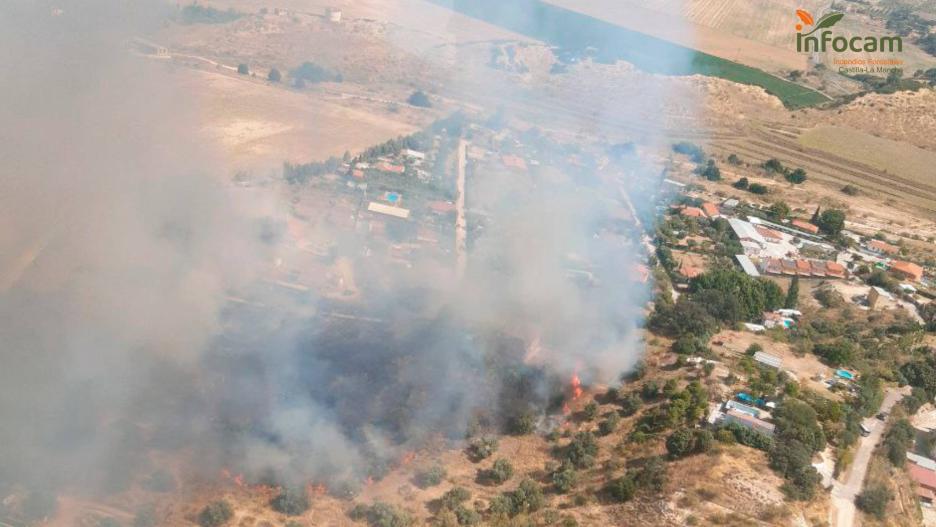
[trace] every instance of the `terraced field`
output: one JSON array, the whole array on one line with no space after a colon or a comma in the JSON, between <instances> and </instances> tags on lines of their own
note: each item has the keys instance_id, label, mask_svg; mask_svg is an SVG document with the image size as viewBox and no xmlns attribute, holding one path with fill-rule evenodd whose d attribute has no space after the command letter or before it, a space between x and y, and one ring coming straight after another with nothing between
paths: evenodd
<instances>
[{"instance_id":1,"label":"terraced field","mask_svg":"<svg viewBox=\"0 0 936 527\"><path fill-rule=\"evenodd\" d=\"M866 163L860 160L804 145L800 139L803 130L787 126L767 125L759 130L753 131L750 137L727 140L715 140L710 144L711 149L725 155L734 153L751 162L760 163L774 157L786 165L804 168L813 179L837 185L854 185L869 194L910 204L931 215L936 214L936 180L931 177L918 177L906 171L899 174Z\"/></svg>"}]
</instances>

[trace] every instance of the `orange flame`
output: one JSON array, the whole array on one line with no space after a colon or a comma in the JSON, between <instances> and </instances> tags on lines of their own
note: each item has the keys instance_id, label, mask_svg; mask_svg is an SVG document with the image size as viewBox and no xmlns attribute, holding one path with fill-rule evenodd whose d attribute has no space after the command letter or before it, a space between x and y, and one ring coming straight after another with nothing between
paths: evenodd
<instances>
[{"instance_id":1,"label":"orange flame","mask_svg":"<svg viewBox=\"0 0 936 527\"><path fill-rule=\"evenodd\" d=\"M568 403L564 403L562 410L562 414L566 416L570 415L571 413L571 409Z\"/></svg>"},{"instance_id":2,"label":"orange flame","mask_svg":"<svg viewBox=\"0 0 936 527\"><path fill-rule=\"evenodd\" d=\"M227 469L222 469L221 473L223 478L233 482L236 486L241 487L245 487L245 482L243 474L232 475L232 473Z\"/></svg>"},{"instance_id":3,"label":"orange flame","mask_svg":"<svg viewBox=\"0 0 936 527\"><path fill-rule=\"evenodd\" d=\"M578 399L582 395L583 391L581 385L581 381L576 371L573 375L571 381L572 392L573 396L573 400Z\"/></svg>"}]
</instances>

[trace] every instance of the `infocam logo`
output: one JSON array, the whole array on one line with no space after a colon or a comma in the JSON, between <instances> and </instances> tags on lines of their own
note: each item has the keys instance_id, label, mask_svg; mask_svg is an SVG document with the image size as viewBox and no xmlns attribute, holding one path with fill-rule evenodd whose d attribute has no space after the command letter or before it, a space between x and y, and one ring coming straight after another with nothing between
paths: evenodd
<instances>
[{"instance_id":1,"label":"infocam logo","mask_svg":"<svg viewBox=\"0 0 936 527\"><path fill-rule=\"evenodd\" d=\"M807 11L798 8L796 15L802 23L796 23L796 46L798 52L826 52L830 46L833 51L840 52L850 51L855 52L902 52L902 40L900 36L873 37L869 36L833 36L831 29L844 17L844 13L836 12L829 13L814 22L812 15ZM814 26L812 30L806 33L802 33L807 26Z\"/></svg>"}]
</instances>

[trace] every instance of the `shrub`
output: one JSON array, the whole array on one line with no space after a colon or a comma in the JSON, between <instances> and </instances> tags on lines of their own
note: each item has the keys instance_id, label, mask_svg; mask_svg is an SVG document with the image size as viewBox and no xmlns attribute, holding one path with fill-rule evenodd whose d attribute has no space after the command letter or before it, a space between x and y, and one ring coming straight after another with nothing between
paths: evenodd
<instances>
[{"instance_id":1,"label":"shrub","mask_svg":"<svg viewBox=\"0 0 936 527\"><path fill-rule=\"evenodd\" d=\"M606 417L599 425L599 433L602 435L608 435L612 433L617 427L621 419L617 411L613 411L608 413Z\"/></svg>"},{"instance_id":2,"label":"shrub","mask_svg":"<svg viewBox=\"0 0 936 527\"><path fill-rule=\"evenodd\" d=\"M271 82L277 83L281 81L282 76L279 70L273 67L268 74L267 79Z\"/></svg>"},{"instance_id":3,"label":"shrub","mask_svg":"<svg viewBox=\"0 0 936 527\"><path fill-rule=\"evenodd\" d=\"M733 185L733 187L738 189L741 190L746 190L748 189L750 184L748 178L744 177L743 177L736 181Z\"/></svg>"},{"instance_id":4,"label":"shrub","mask_svg":"<svg viewBox=\"0 0 936 527\"><path fill-rule=\"evenodd\" d=\"M637 487L633 477L626 475L612 481L607 488L608 493L617 501L623 503L629 501L634 497Z\"/></svg>"},{"instance_id":5,"label":"shrub","mask_svg":"<svg viewBox=\"0 0 936 527\"><path fill-rule=\"evenodd\" d=\"M479 461L488 458L496 452L498 448L498 442L496 438L490 437L481 437L471 441L467 447L468 455L473 461Z\"/></svg>"},{"instance_id":6,"label":"shrub","mask_svg":"<svg viewBox=\"0 0 936 527\"><path fill-rule=\"evenodd\" d=\"M566 460L561 464L552 472L551 477L552 482L558 492L563 494L571 491L575 486L577 482L577 474L573 465Z\"/></svg>"},{"instance_id":7,"label":"shrub","mask_svg":"<svg viewBox=\"0 0 936 527\"><path fill-rule=\"evenodd\" d=\"M271 502L272 508L278 512L291 516L301 515L309 509L310 505L308 497L302 488L285 488Z\"/></svg>"},{"instance_id":8,"label":"shrub","mask_svg":"<svg viewBox=\"0 0 936 527\"><path fill-rule=\"evenodd\" d=\"M231 519L233 515L233 510L228 502L220 500L211 503L204 508L200 513L198 517L198 523L203 527L217 527L224 524Z\"/></svg>"},{"instance_id":9,"label":"shrub","mask_svg":"<svg viewBox=\"0 0 936 527\"><path fill-rule=\"evenodd\" d=\"M768 193L769 189L765 186L761 184L757 183L751 183L748 187L748 189L751 193L759 195L764 195Z\"/></svg>"},{"instance_id":10,"label":"shrub","mask_svg":"<svg viewBox=\"0 0 936 527\"><path fill-rule=\"evenodd\" d=\"M642 406L643 402L640 396L636 392L631 392L622 398L620 405L625 416L630 416L636 413Z\"/></svg>"},{"instance_id":11,"label":"shrub","mask_svg":"<svg viewBox=\"0 0 936 527\"><path fill-rule=\"evenodd\" d=\"M535 430L536 423L536 419L533 413L529 412L523 412L511 418L508 423L508 432L514 435L527 435L531 433Z\"/></svg>"},{"instance_id":12,"label":"shrub","mask_svg":"<svg viewBox=\"0 0 936 527\"><path fill-rule=\"evenodd\" d=\"M806 181L807 177L805 170L801 168L798 168L790 172L785 175L786 180L794 184L800 184Z\"/></svg>"},{"instance_id":13,"label":"shrub","mask_svg":"<svg viewBox=\"0 0 936 527\"><path fill-rule=\"evenodd\" d=\"M874 484L869 486L858 495L855 500L856 506L861 510L876 517L880 520L884 519L886 508L889 501L894 497L888 488L882 484Z\"/></svg>"},{"instance_id":14,"label":"shrub","mask_svg":"<svg viewBox=\"0 0 936 527\"><path fill-rule=\"evenodd\" d=\"M434 466L418 471L415 476L415 482L417 486L424 489L438 485L443 481L446 476L446 469L440 465L434 465Z\"/></svg>"},{"instance_id":15,"label":"shrub","mask_svg":"<svg viewBox=\"0 0 936 527\"><path fill-rule=\"evenodd\" d=\"M412 524L412 519L407 513L389 504L381 502L377 502L368 507L361 505L355 507L351 512L352 519L359 520L365 520L370 527L407 527Z\"/></svg>"},{"instance_id":16,"label":"shrub","mask_svg":"<svg viewBox=\"0 0 936 527\"><path fill-rule=\"evenodd\" d=\"M440 503L441 507L451 509L453 510L471 498L471 492L462 487L456 486L443 494L440 499Z\"/></svg>"},{"instance_id":17,"label":"shrub","mask_svg":"<svg viewBox=\"0 0 936 527\"><path fill-rule=\"evenodd\" d=\"M728 163L732 165L737 166L741 165L742 163L740 159L736 154L733 153L728 156L727 161Z\"/></svg>"},{"instance_id":18,"label":"shrub","mask_svg":"<svg viewBox=\"0 0 936 527\"><path fill-rule=\"evenodd\" d=\"M238 74L244 75L248 75L250 73L248 65L244 63L242 63L238 65L237 70Z\"/></svg>"},{"instance_id":19,"label":"shrub","mask_svg":"<svg viewBox=\"0 0 936 527\"><path fill-rule=\"evenodd\" d=\"M501 484L509 480L514 475L514 470L510 462L503 458L499 458L493 463L492 468L486 471L486 479L496 484Z\"/></svg>"},{"instance_id":20,"label":"shrub","mask_svg":"<svg viewBox=\"0 0 936 527\"><path fill-rule=\"evenodd\" d=\"M407 100L408 103L413 106L428 108L432 106L432 104L427 94L420 90L417 90L411 94Z\"/></svg>"},{"instance_id":21,"label":"shrub","mask_svg":"<svg viewBox=\"0 0 936 527\"><path fill-rule=\"evenodd\" d=\"M668 477L665 463L661 457L651 457L644 465L641 469L636 478L636 482L639 487L650 489L657 492L661 491L667 482Z\"/></svg>"},{"instance_id":22,"label":"shrub","mask_svg":"<svg viewBox=\"0 0 936 527\"><path fill-rule=\"evenodd\" d=\"M595 419L598 415L598 411L599 409L597 403L593 401L591 401L584 406L583 413L586 420L591 421Z\"/></svg>"},{"instance_id":23,"label":"shrub","mask_svg":"<svg viewBox=\"0 0 936 527\"><path fill-rule=\"evenodd\" d=\"M586 468L591 467L594 463L594 459L598 452L598 444L593 434L587 430L576 434L566 450L566 459L578 468Z\"/></svg>"}]
</instances>

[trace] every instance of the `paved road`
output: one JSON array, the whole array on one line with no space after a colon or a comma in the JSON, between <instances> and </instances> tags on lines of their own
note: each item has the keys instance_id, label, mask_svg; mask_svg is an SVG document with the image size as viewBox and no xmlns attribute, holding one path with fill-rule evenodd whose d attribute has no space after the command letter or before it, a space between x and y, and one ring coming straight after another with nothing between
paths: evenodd
<instances>
[{"instance_id":1,"label":"paved road","mask_svg":"<svg viewBox=\"0 0 936 527\"><path fill-rule=\"evenodd\" d=\"M856 508L854 502L855 497L861 492L872 454L875 447L881 440L885 429L884 423L872 417L864 421L865 425L871 428L871 432L867 437L860 437L853 461L845 477L844 481L834 480L831 494L832 504L830 511L830 526L835 527L851 527L856 525ZM904 395L907 390L903 389L890 388L886 392L880 411L889 412L892 408Z\"/></svg>"}]
</instances>

